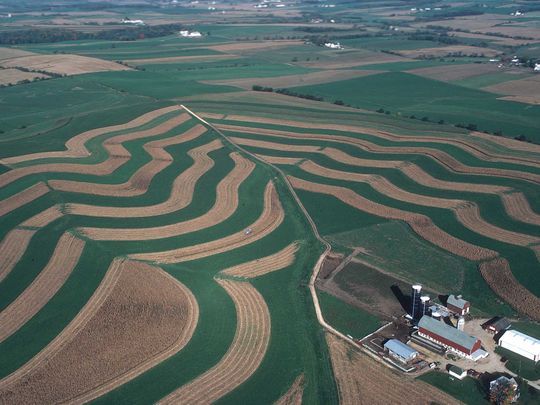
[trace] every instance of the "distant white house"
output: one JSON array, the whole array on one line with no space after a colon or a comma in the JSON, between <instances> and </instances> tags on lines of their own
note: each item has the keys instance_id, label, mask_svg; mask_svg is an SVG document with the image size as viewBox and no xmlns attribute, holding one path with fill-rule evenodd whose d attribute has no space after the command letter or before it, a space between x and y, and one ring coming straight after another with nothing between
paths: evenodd
<instances>
[{"instance_id":1,"label":"distant white house","mask_svg":"<svg viewBox=\"0 0 540 405\"><path fill-rule=\"evenodd\" d=\"M540 63L535 63L534 72L540 72Z\"/></svg>"},{"instance_id":2,"label":"distant white house","mask_svg":"<svg viewBox=\"0 0 540 405\"><path fill-rule=\"evenodd\" d=\"M8 14L0 14L0 18L12 18L12 14L10 13L6 13Z\"/></svg>"},{"instance_id":3,"label":"distant white house","mask_svg":"<svg viewBox=\"0 0 540 405\"><path fill-rule=\"evenodd\" d=\"M520 16L524 15L524 13L518 10L509 14L512 16Z\"/></svg>"},{"instance_id":4,"label":"distant white house","mask_svg":"<svg viewBox=\"0 0 540 405\"><path fill-rule=\"evenodd\" d=\"M338 42L332 43L334 42L327 42L329 43L325 43L324 46L331 49L343 49L342 45Z\"/></svg>"},{"instance_id":5,"label":"distant white house","mask_svg":"<svg viewBox=\"0 0 540 405\"><path fill-rule=\"evenodd\" d=\"M124 24L145 25L144 21L139 19L133 20L127 17L121 20L123 21L120 21Z\"/></svg>"},{"instance_id":6,"label":"distant white house","mask_svg":"<svg viewBox=\"0 0 540 405\"><path fill-rule=\"evenodd\" d=\"M188 38L198 38L202 37L202 34L198 31L181 30L180 33L179 31L180 36Z\"/></svg>"}]
</instances>

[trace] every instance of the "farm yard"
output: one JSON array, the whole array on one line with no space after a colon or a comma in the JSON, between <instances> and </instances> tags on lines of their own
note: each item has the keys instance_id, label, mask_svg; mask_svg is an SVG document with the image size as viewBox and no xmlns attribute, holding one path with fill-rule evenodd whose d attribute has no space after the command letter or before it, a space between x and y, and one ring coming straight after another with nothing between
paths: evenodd
<instances>
[{"instance_id":1,"label":"farm yard","mask_svg":"<svg viewBox=\"0 0 540 405\"><path fill-rule=\"evenodd\" d=\"M432 298L459 293L472 300L471 317L507 316L524 330L536 331L540 322L540 126L537 93L538 12L524 7L525 17L518 19L512 4L499 0L488 5L451 3L439 10L418 10L382 1L368 3L256 2L113 2L49 3L40 8L8 0L0 8L0 403L289 403L471 403L471 398L486 402L486 393L468 381L451 386L446 375L430 372L417 379L384 365L357 342L405 314L404 298L418 281Z\"/></svg>"}]
</instances>

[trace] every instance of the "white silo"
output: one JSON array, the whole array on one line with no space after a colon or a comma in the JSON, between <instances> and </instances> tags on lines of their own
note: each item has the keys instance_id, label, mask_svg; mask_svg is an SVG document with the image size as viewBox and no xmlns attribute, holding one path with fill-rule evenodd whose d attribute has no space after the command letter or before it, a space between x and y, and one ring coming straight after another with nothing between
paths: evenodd
<instances>
[{"instance_id":1,"label":"white silo","mask_svg":"<svg viewBox=\"0 0 540 405\"><path fill-rule=\"evenodd\" d=\"M461 331L465 330L464 329L465 323L465 319L462 315L461 317L459 317L457 324L457 329Z\"/></svg>"},{"instance_id":2,"label":"white silo","mask_svg":"<svg viewBox=\"0 0 540 405\"><path fill-rule=\"evenodd\" d=\"M420 299L422 286L418 284L412 286L412 299L411 312L411 316L414 320L419 318L419 312L421 309L420 305L421 305Z\"/></svg>"},{"instance_id":3,"label":"white silo","mask_svg":"<svg viewBox=\"0 0 540 405\"><path fill-rule=\"evenodd\" d=\"M429 296L421 296L420 301L421 299L421 312L419 318L422 316L427 314L430 298Z\"/></svg>"}]
</instances>

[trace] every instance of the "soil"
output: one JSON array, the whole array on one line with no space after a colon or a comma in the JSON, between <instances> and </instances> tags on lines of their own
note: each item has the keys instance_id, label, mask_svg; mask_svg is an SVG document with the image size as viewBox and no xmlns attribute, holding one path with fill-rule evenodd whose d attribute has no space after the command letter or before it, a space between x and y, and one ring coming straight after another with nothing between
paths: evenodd
<instances>
[{"instance_id":1,"label":"soil","mask_svg":"<svg viewBox=\"0 0 540 405\"><path fill-rule=\"evenodd\" d=\"M28 56L22 56L10 59L5 59L0 61L0 66L8 68L13 68L20 67L32 70L39 70L57 74L68 75L75 75L95 72L112 71L131 70L130 68L114 62L100 59L77 55L60 54L50 55L39 55L36 54Z\"/></svg>"},{"instance_id":2,"label":"soil","mask_svg":"<svg viewBox=\"0 0 540 405\"><path fill-rule=\"evenodd\" d=\"M460 402L427 383L413 380L402 374L393 371L363 353L357 348L328 333L326 337L330 352L333 369L338 387L341 404L398 404L405 403L409 404L432 403L453 405Z\"/></svg>"}]
</instances>

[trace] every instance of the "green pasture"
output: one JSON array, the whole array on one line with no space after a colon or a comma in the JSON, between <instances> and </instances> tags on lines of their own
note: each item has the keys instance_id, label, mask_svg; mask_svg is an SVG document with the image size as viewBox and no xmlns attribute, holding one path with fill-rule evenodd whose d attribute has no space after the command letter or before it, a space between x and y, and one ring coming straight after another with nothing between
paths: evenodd
<instances>
[{"instance_id":1,"label":"green pasture","mask_svg":"<svg viewBox=\"0 0 540 405\"><path fill-rule=\"evenodd\" d=\"M501 356L506 358L507 360L505 364L506 368L521 377L531 381L540 380L540 363L531 360L502 347L498 346L495 351Z\"/></svg>"},{"instance_id":2,"label":"green pasture","mask_svg":"<svg viewBox=\"0 0 540 405\"><path fill-rule=\"evenodd\" d=\"M458 85L475 89L481 89L490 86L509 81L517 80L522 79L527 76L520 74L513 74L502 72L495 72L497 73L486 74L480 75L458 80L453 81L450 83Z\"/></svg>"},{"instance_id":3,"label":"green pasture","mask_svg":"<svg viewBox=\"0 0 540 405\"><path fill-rule=\"evenodd\" d=\"M316 70L293 65L281 64L252 62L248 59L245 63L241 60L235 61L224 61L207 63L187 64L167 64L143 65L147 71L166 72L171 72L176 75L182 75L187 80L195 80L199 81L218 80L237 79L257 77L264 78L308 73Z\"/></svg>"},{"instance_id":4,"label":"green pasture","mask_svg":"<svg viewBox=\"0 0 540 405\"><path fill-rule=\"evenodd\" d=\"M410 50L435 47L441 45L437 42L426 40L409 40L403 37L395 36L385 36L381 37L370 37L350 39L341 40L340 42L345 48L350 47L377 51L384 50L392 50L396 51L403 50Z\"/></svg>"},{"instance_id":5,"label":"green pasture","mask_svg":"<svg viewBox=\"0 0 540 405\"><path fill-rule=\"evenodd\" d=\"M470 405L489 404L487 397L487 393L480 382L469 377L467 377L463 380L459 380L450 376L446 372L433 371L422 375L418 379L434 386L466 404Z\"/></svg>"},{"instance_id":6,"label":"green pasture","mask_svg":"<svg viewBox=\"0 0 540 405\"><path fill-rule=\"evenodd\" d=\"M498 299L490 289L481 276L475 263L451 254L439 248L432 245L419 237L404 223L399 221L390 221L347 232L325 236L327 240L334 245L347 246L350 250L358 246L367 249L368 253L357 255L364 261L376 267L396 275L400 279L408 281L411 285L420 281L426 288L439 292L444 295L451 294L462 294L472 302L472 310L486 315L503 313L509 315L513 314L512 310Z\"/></svg>"},{"instance_id":7,"label":"green pasture","mask_svg":"<svg viewBox=\"0 0 540 405\"><path fill-rule=\"evenodd\" d=\"M211 85L203 84L193 80L186 79L185 75L180 72L176 74L139 71L125 71L121 72L113 72L95 73L88 76L97 80L103 85L120 94L128 94L132 96L149 97L155 100L172 99L183 97L193 94L216 93L222 93L238 91L236 87Z\"/></svg>"},{"instance_id":8,"label":"green pasture","mask_svg":"<svg viewBox=\"0 0 540 405\"><path fill-rule=\"evenodd\" d=\"M339 299L325 292L319 291L318 294L319 302L325 319L328 323L341 332L359 339L378 329L381 325L377 317L359 308L346 303Z\"/></svg>"},{"instance_id":9,"label":"green pasture","mask_svg":"<svg viewBox=\"0 0 540 405\"><path fill-rule=\"evenodd\" d=\"M2 112L0 119L0 145L0 157L47 150L61 150L66 140L87 129L127 121L156 108L163 107L165 103L155 103L149 98L120 92L95 81L88 76L73 76L0 89L0 101ZM48 142L42 142L45 136Z\"/></svg>"},{"instance_id":10,"label":"green pasture","mask_svg":"<svg viewBox=\"0 0 540 405\"><path fill-rule=\"evenodd\" d=\"M414 114L419 117L427 117L432 121L444 120L453 124L475 124L481 130L486 130L491 132L500 131L507 136L517 136L524 135L536 142L540 142L538 135L540 124L537 118L540 113L540 107L502 100L497 100L497 96L490 93L399 72L391 72L378 75L318 85L295 87L295 92L323 97L330 102L338 99L358 107L376 110L380 108L404 115Z\"/></svg>"}]
</instances>

